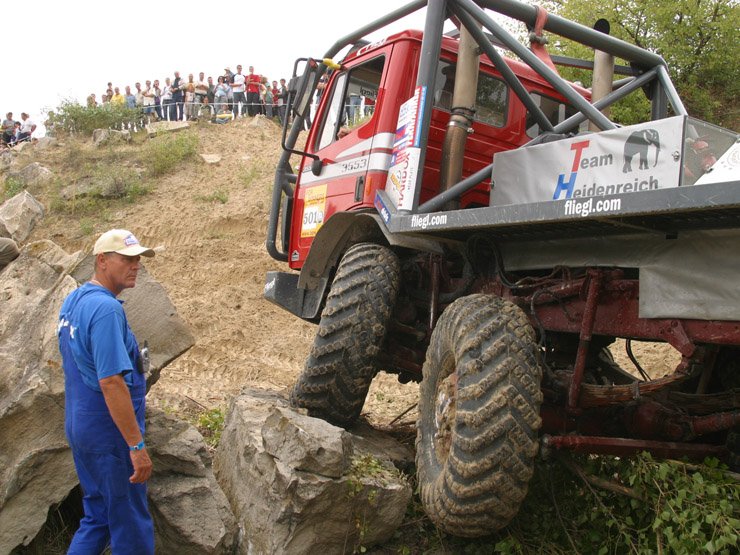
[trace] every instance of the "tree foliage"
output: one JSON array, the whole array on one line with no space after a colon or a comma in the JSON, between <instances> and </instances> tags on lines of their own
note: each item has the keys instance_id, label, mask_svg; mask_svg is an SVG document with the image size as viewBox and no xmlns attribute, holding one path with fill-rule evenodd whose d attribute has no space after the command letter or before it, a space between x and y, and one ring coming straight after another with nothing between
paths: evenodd
<instances>
[{"instance_id":1,"label":"tree foliage","mask_svg":"<svg viewBox=\"0 0 740 555\"><path fill-rule=\"evenodd\" d=\"M597 3L590 0L553 0L545 3L550 10L559 15L590 27L601 17L610 21L612 35L662 56L666 60L671 77L690 115L727 127L737 128L740 121L740 112L735 104L740 92L740 66L737 62L736 48L740 40L740 7L737 0L603 0ZM633 100L616 108L615 118L627 119L621 123L631 123L643 115L638 112L647 110L647 102L640 103ZM563 42L558 44L560 53L590 59L593 55L581 45ZM582 72L576 76L590 86L590 77Z\"/></svg>"}]
</instances>

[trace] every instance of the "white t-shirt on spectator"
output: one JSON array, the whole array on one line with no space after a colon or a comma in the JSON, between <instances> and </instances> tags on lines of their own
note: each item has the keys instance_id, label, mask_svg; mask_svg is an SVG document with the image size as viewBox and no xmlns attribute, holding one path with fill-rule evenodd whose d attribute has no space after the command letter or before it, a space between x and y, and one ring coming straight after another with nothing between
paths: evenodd
<instances>
[{"instance_id":1,"label":"white t-shirt on spectator","mask_svg":"<svg viewBox=\"0 0 740 555\"><path fill-rule=\"evenodd\" d=\"M29 118L22 122L20 130L21 133L31 133L32 131L33 126L35 125L33 121Z\"/></svg>"},{"instance_id":2,"label":"white t-shirt on spectator","mask_svg":"<svg viewBox=\"0 0 740 555\"><path fill-rule=\"evenodd\" d=\"M233 81L231 87L233 92L245 92L245 76L240 74L234 74Z\"/></svg>"}]
</instances>

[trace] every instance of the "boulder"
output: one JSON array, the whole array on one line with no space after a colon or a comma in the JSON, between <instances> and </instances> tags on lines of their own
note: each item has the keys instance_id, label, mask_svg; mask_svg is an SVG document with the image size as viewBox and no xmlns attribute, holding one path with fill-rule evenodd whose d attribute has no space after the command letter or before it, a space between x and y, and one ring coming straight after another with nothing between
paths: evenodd
<instances>
[{"instance_id":1,"label":"boulder","mask_svg":"<svg viewBox=\"0 0 740 555\"><path fill-rule=\"evenodd\" d=\"M10 169L15 165L16 161L14 151L11 149L5 149L0 151L0 171L4 171Z\"/></svg>"},{"instance_id":2,"label":"boulder","mask_svg":"<svg viewBox=\"0 0 740 555\"><path fill-rule=\"evenodd\" d=\"M92 138L94 146L102 146L111 143L128 143L133 139L129 130L124 130L122 131L110 129L94 129Z\"/></svg>"},{"instance_id":3,"label":"boulder","mask_svg":"<svg viewBox=\"0 0 740 555\"><path fill-rule=\"evenodd\" d=\"M44 215L44 207L27 191L25 190L9 199L0 206L0 236L9 237L18 242L23 242L29 237L35 225Z\"/></svg>"},{"instance_id":4,"label":"boulder","mask_svg":"<svg viewBox=\"0 0 740 555\"><path fill-rule=\"evenodd\" d=\"M236 521L226 498L215 479L211 465L211 457L202 437L194 427L159 410L148 408L147 413L147 447L153 460L154 471L148 486L149 505L155 524L156 552L161 554L184 555L215 555L233 553L236 544L238 532Z\"/></svg>"},{"instance_id":5,"label":"boulder","mask_svg":"<svg viewBox=\"0 0 740 555\"><path fill-rule=\"evenodd\" d=\"M64 433L64 379L56 336L58 312L63 300L79 283L73 276L86 275L86 259L81 254L69 255L51 241L40 241L24 245L19 256L0 273L0 428L0 553L7 553L19 545L28 545L44 524L50 507L57 505L78 483L71 456ZM138 284L127 297L126 308L130 324L139 338L149 340L152 365L150 384L158 377L162 367L193 344L192 337L176 314L163 289L142 271Z\"/></svg>"},{"instance_id":6,"label":"boulder","mask_svg":"<svg viewBox=\"0 0 740 555\"><path fill-rule=\"evenodd\" d=\"M35 143L35 150L45 150L53 146L57 145L57 140L52 137L47 135L38 139Z\"/></svg>"},{"instance_id":7,"label":"boulder","mask_svg":"<svg viewBox=\"0 0 740 555\"><path fill-rule=\"evenodd\" d=\"M44 183L52 179L54 174L47 168L36 161L25 166L20 171L14 171L9 173L8 177L13 178L21 182L26 187L30 187Z\"/></svg>"},{"instance_id":8,"label":"boulder","mask_svg":"<svg viewBox=\"0 0 740 555\"><path fill-rule=\"evenodd\" d=\"M162 120L164 121L152 122L146 126L146 130L149 137L154 137L159 134L179 131L191 127L187 121L170 121Z\"/></svg>"},{"instance_id":9,"label":"boulder","mask_svg":"<svg viewBox=\"0 0 740 555\"><path fill-rule=\"evenodd\" d=\"M232 400L214 462L217 477L239 521L242 532L239 553L324 554L341 554L388 540L402 522L412 493L410 485L383 452L367 452L373 442L362 442L352 433L290 409L286 400L277 393L254 389L246 389Z\"/></svg>"},{"instance_id":10,"label":"boulder","mask_svg":"<svg viewBox=\"0 0 740 555\"><path fill-rule=\"evenodd\" d=\"M13 146L13 150L18 153L19 153L26 149L31 147L32 143L29 141L25 141L18 143Z\"/></svg>"},{"instance_id":11,"label":"boulder","mask_svg":"<svg viewBox=\"0 0 740 555\"><path fill-rule=\"evenodd\" d=\"M48 241L24 246L18 258L0 274L0 423L0 553L8 553L19 544L28 545L45 522L49 508L63 500L78 482L64 432L64 378L55 334L59 308L64 297L77 286L76 282L61 270L73 260L57 246Z\"/></svg>"}]
</instances>

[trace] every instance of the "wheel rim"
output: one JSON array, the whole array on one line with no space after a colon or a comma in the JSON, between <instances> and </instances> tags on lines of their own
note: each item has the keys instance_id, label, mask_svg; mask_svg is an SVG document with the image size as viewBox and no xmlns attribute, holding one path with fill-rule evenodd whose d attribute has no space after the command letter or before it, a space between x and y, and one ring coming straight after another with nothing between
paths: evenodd
<instances>
[{"instance_id":1,"label":"wheel rim","mask_svg":"<svg viewBox=\"0 0 740 555\"><path fill-rule=\"evenodd\" d=\"M435 455L439 464L443 465L446 461L451 448L457 405L457 376L456 372L452 371L439 381L436 390L435 400L434 427L432 440Z\"/></svg>"}]
</instances>

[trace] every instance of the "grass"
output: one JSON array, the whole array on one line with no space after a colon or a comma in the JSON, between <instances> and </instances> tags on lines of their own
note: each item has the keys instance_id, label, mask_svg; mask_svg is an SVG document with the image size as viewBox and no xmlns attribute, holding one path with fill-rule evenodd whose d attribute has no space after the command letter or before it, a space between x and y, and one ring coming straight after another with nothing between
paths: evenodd
<instances>
[{"instance_id":1,"label":"grass","mask_svg":"<svg viewBox=\"0 0 740 555\"><path fill-rule=\"evenodd\" d=\"M194 196L195 200L206 202L218 202L222 204L226 204L229 200L229 196L227 192L221 190L217 190L207 195L200 195Z\"/></svg>"},{"instance_id":2,"label":"grass","mask_svg":"<svg viewBox=\"0 0 740 555\"><path fill-rule=\"evenodd\" d=\"M181 132L173 135L166 135L154 138L144 146L142 158L145 166L152 176L161 176L170 172L183 162L193 158L196 154L199 142L197 135L185 132Z\"/></svg>"},{"instance_id":3,"label":"grass","mask_svg":"<svg viewBox=\"0 0 740 555\"><path fill-rule=\"evenodd\" d=\"M2 190L3 194L3 202L15 196L24 190L24 185L22 181L14 177L9 177L5 179Z\"/></svg>"}]
</instances>

